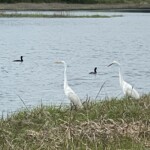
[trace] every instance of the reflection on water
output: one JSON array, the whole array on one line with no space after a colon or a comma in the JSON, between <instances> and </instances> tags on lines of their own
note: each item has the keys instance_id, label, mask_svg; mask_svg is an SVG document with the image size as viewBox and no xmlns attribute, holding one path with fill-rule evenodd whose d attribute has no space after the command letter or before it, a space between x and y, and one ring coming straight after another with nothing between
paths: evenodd
<instances>
[{"instance_id":1,"label":"reflection on water","mask_svg":"<svg viewBox=\"0 0 150 150\"><path fill-rule=\"evenodd\" d=\"M108 68L107 65L114 60L119 61L122 65L122 72L125 80L132 84L138 90L140 94L149 92L150 83L148 82L150 74L149 66L150 62L150 25L149 14L138 13L131 14L125 12L124 17L110 18L78 18L74 19L56 18L51 19L41 18L0 18L0 101L0 112L11 112L23 107L24 105L19 97L20 97L28 107L33 107L41 104L41 103L49 105L52 104L69 103L63 92L63 65L54 64L55 61L60 60L65 60L68 64L67 72L69 84L83 101L87 96L94 99L103 83L106 81L105 85L97 98L112 97L118 97L123 96L118 79L118 68L114 66ZM11 62L15 59L18 59L22 54L24 57L24 63ZM93 71L94 67L97 67L97 75L90 75L89 72Z\"/></svg>"}]
</instances>

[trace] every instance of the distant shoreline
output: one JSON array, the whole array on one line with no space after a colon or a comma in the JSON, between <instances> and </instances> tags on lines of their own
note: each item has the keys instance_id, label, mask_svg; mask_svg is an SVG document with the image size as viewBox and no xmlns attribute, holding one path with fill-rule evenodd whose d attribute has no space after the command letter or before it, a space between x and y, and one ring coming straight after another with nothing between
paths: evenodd
<instances>
[{"instance_id":1,"label":"distant shoreline","mask_svg":"<svg viewBox=\"0 0 150 150\"><path fill-rule=\"evenodd\" d=\"M12 4L0 3L0 11L7 11L5 10L12 11L61 11L78 10L91 10L108 11L112 11L129 12L150 12L150 4L115 4L75 4L57 3L14 3Z\"/></svg>"}]
</instances>

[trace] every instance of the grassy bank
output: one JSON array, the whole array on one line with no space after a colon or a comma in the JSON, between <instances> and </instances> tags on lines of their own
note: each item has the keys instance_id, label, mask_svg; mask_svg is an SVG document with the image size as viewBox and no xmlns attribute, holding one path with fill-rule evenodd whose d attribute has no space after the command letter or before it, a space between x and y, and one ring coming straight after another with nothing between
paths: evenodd
<instances>
[{"instance_id":1,"label":"grassy bank","mask_svg":"<svg viewBox=\"0 0 150 150\"><path fill-rule=\"evenodd\" d=\"M86 10L112 10L117 11L119 9L139 9L138 11L146 11L150 8L150 2L143 2L145 1L138 3L131 3L133 2L127 3L107 3L89 4L75 4L67 3L35 3L1 3L0 6L0 10L13 10L17 11L20 10L24 11L31 10L37 11L42 10L42 11L47 10L47 11L52 10Z\"/></svg>"},{"instance_id":2,"label":"grassy bank","mask_svg":"<svg viewBox=\"0 0 150 150\"><path fill-rule=\"evenodd\" d=\"M101 3L106 3L111 4L115 3L113 4L120 3L144 3L142 2L150 3L150 0L0 0L0 3L23 3L21 2L26 3L57 3L55 2L64 3L75 3L86 4Z\"/></svg>"},{"instance_id":3,"label":"grassy bank","mask_svg":"<svg viewBox=\"0 0 150 150\"><path fill-rule=\"evenodd\" d=\"M123 98L118 100L114 99L104 101L92 102L84 102L84 109L80 110L70 110L70 107L40 106L31 110L25 110L12 115L6 119L0 119L0 149L6 150L7 149L13 149L18 150L22 149L27 150L46 150L90 150L105 150L109 149L113 150L120 149L127 149L144 150L150 148L150 95L145 95L138 100Z\"/></svg>"}]
</instances>

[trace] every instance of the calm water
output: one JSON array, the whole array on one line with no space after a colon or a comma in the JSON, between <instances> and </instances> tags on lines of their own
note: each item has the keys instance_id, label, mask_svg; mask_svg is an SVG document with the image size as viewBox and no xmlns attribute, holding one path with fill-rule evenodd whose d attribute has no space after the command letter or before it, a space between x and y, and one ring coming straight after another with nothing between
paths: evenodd
<instances>
[{"instance_id":1,"label":"calm water","mask_svg":"<svg viewBox=\"0 0 150 150\"><path fill-rule=\"evenodd\" d=\"M69 84L82 100L85 100L87 96L94 99L103 83L107 81L98 98L111 97L118 97L123 96L122 91L119 85L118 74L118 66L107 67L108 64L115 60L119 61L122 65L122 71L125 80L134 85L134 86L139 92L141 94L149 92L150 82L149 83L150 75L150 13L116 13L119 14L123 14L123 17L107 18L84 18L64 19L55 18L51 19L41 18L0 18L0 113L4 113L12 112L24 107L23 103L18 96L20 96L28 107L34 107L42 104L47 105L65 103L69 102L65 96L63 90L63 73L64 67L60 64L53 63L58 60L65 60L68 65L67 75ZM18 59L22 54L24 57L24 63L19 63L11 62L15 59ZM94 67L98 68L98 73L96 76L87 74L91 71L93 71Z\"/></svg>"}]
</instances>

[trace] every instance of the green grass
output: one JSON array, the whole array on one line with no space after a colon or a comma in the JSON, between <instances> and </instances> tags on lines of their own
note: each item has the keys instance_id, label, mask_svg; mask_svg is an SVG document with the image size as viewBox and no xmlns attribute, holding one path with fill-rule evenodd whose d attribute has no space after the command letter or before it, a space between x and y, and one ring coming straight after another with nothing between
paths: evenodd
<instances>
[{"instance_id":1,"label":"green grass","mask_svg":"<svg viewBox=\"0 0 150 150\"><path fill-rule=\"evenodd\" d=\"M150 95L146 95L137 100L128 98L114 99L102 101L90 102L87 101L83 103L84 108L79 110L73 109L71 110L69 106L44 106L42 105L36 108L29 110L23 110L12 115L5 119L0 118L0 149L6 150L10 149L21 150L19 149L30 150L84 150L88 149L97 150L114 150L119 149L144 150L150 148Z\"/></svg>"},{"instance_id":2,"label":"green grass","mask_svg":"<svg viewBox=\"0 0 150 150\"><path fill-rule=\"evenodd\" d=\"M114 15L110 16L102 15L86 15L84 16L80 15L82 16L77 16L66 14L67 15L63 14L55 14L51 15L43 14L16 14L18 13L14 14L10 14L0 13L0 17L11 18L25 18L23 17L28 18L105 18L118 17L122 17L122 15Z\"/></svg>"}]
</instances>

